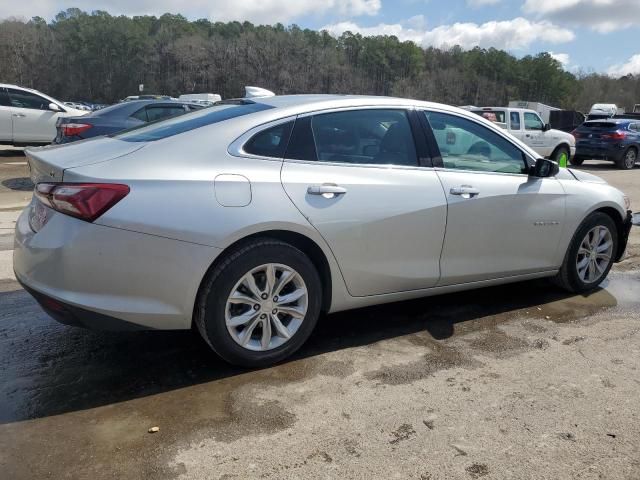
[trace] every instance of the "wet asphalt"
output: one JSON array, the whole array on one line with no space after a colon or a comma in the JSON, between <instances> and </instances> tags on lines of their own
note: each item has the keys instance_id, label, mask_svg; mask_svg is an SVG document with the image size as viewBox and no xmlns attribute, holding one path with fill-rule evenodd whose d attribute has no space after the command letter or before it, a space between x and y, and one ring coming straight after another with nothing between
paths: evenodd
<instances>
[{"instance_id":1,"label":"wet asphalt","mask_svg":"<svg viewBox=\"0 0 640 480\"><path fill-rule=\"evenodd\" d=\"M12 279L0 279L0 478L179 478L379 478L360 462L363 457L376 455L376 447L367 453L362 440L343 440L342 474L330 474L340 463L330 449L314 452L271 469L250 449L259 441L286 443L284 435L299 436L299 446L326 441L332 430L322 419L351 405L352 413L341 412L342 423L350 421L359 394L368 395L365 384L385 389L408 389L411 396L421 389L440 391L435 382L441 373L449 384L459 371L474 371L483 378L496 378L497 364L516 360L526 372L528 359L558 345L572 348L583 340L579 327L621 318L629 324L630 333L640 318L640 271L636 257L618 266L596 292L579 297L554 290L547 281L534 281L363 309L323 317L308 343L292 359L274 368L252 371L231 367L217 358L195 332L98 333L57 324L42 312L33 299ZM455 443L453 458L461 462L458 471L439 458L413 459L426 473L401 473L397 478L505 478L505 470L472 461L466 444ZM306 430L300 426L302 415L287 402L308 384L324 379L336 388L336 395L323 400L324 408ZM439 423L427 415L420 426L404 422L388 433L390 452L396 452ZM0 171L3 189L26 188L26 177L17 164ZM401 403L405 391L397 390L397 396L373 398L388 418ZM12 248L12 234L0 231L0 262ZM640 465L630 462L622 477L604 475L598 478L640 478ZM238 460L247 470L235 466L228 474L225 462ZM640 395L640 378L633 368L634 392ZM542 478L523 471L510 478ZM211 448L210 454L198 457L192 451ZM155 424L160 425L160 434L146 433ZM232 446L236 454L224 454L224 446ZM0 157L0 164L20 157ZM370 419L372 432L379 421ZM640 436L628 440L638 446ZM406 352L421 352L417 358Z\"/></svg>"}]
</instances>

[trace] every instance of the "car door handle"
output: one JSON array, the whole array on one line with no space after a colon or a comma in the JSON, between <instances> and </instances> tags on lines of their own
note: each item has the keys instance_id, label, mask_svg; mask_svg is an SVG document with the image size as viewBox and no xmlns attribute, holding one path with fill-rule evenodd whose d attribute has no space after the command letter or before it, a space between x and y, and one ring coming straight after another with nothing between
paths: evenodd
<instances>
[{"instance_id":1,"label":"car door handle","mask_svg":"<svg viewBox=\"0 0 640 480\"><path fill-rule=\"evenodd\" d=\"M461 196L464 198L471 198L480 194L479 190L471 186L465 185L461 185L463 186L451 188L450 191L451 195Z\"/></svg>"},{"instance_id":2,"label":"car door handle","mask_svg":"<svg viewBox=\"0 0 640 480\"><path fill-rule=\"evenodd\" d=\"M307 188L307 193L311 195L321 195L327 198L333 198L338 195L342 195L347 193L347 189L334 184L325 183L321 185L312 185Z\"/></svg>"},{"instance_id":3,"label":"car door handle","mask_svg":"<svg viewBox=\"0 0 640 480\"><path fill-rule=\"evenodd\" d=\"M14 113L13 116L16 117L26 117L26 115L24 114L18 113Z\"/></svg>"}]
</instances>

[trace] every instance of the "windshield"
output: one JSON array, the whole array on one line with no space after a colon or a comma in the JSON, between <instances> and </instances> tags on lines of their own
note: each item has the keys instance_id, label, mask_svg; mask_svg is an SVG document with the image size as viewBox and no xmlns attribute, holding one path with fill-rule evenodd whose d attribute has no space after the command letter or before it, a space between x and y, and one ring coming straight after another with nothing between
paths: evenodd
<instances>
[{"instance_id":1,"label":"windshield","mask_svg":"<svg viewBox=\"0 0 640 480\"><path fill-rule=\"evenodd\" d=\"M113 135L113 137L123 141L136 142L147 142L154 141L165 138L230 119L261 111L267 110L275 107L269 105L258 103L247 103L245 104L220 104L203 110L156 122Z\"/></svg>"}]
</instances>

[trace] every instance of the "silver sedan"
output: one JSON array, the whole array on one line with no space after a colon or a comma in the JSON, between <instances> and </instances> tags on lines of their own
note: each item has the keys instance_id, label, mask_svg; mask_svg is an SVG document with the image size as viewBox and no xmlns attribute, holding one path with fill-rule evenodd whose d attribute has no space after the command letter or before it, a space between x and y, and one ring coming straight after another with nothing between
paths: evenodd
<instances>
[{"instance_id":1,"label":"silver sedan","mask_svg":"<svg viewBox=\"0 0 640 480\"><path fill-rule=\"evenodd\" d=\"M17 223L14 267L17 278L52 317L64 323L100 329L188 329L195 325L209 345L230 363L259 367L280 361L301 347L313 330L320 314L437 294L544 277L570 292L583 292L596 288L624 253L631 224L627 197L597 177L577 171L562 169L492 123L472 113L444 105L396 98L316 95L258 97L223 102L211 108L108 137L61 146L30 149L27 153L36 188L34 198Z\"/></svg>"}]
</instances>

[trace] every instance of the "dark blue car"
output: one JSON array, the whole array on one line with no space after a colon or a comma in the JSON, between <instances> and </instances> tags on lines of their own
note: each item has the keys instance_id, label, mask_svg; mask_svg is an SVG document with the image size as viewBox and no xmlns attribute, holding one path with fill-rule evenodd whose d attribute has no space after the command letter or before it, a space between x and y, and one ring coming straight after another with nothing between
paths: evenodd
<instances>
[{"instance_id":1,"label":"dark blue car","mask_svg":"<svg viewBox=\"0 0 640 480\"><path fill-rule=\"evenodd\" d=\"M572 133L576 140L576 155L569 161L574 165L581 165L586 159L602 159L614 162L619 169L631 169L635 166L640 150L640 120L611 118L585 122L575 130Z\"/></svg>"},{"instance_id":2,"label":"dark blue car","mask_svg":"<svg viewBox=\"0 0 640 480\"><path fill-rule=\"evenodd\" d=\"M202 105L186 102L166 100L141 100L139 101L128 101L104 108L83 116L59 118L56 125L57 133L54 143L59 144L68 143L97 136L113 134L131 128L144 125L149 122L161 120L192 111L202 109Z\"/></svg>"}]
</instances>

